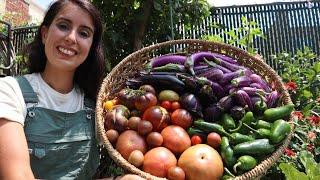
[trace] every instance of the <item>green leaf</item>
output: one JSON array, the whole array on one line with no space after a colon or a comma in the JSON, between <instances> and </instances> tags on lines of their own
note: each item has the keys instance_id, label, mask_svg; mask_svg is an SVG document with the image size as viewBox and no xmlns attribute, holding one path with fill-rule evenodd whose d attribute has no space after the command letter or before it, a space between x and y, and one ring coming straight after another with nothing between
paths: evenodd
<instances>
[{"instance_id":1,"label":"green leaf","mask_svg":"<svg viewBox=\"0 0 320 180\"><path fill-rule=\"evenodd\" d=\"M307 90L303 90L303 96L306 96L304 97L309 98L313 96L312 92L311 92Z\"/></svg>"},{"instance_id":2,"label":"green leaf","mask_svg":"<svg viewBox=\"0 0 320 180\"><path fill-rule=\"evenodd\" d=\"M320 176L320 164L317 164L315 160L314 159L313 155L309 152L305 151L302 151L299 156L300 160L304 166L307 174L310 179L315 179L316 176Z\"/></svg>"},{"instance_id":3,"label":"green leaf","mask_svg":"<svg viewBox=\"0 0 320 180\"><path fill-rule=\"evenodd\" d=\"M287 180L298 180L296 179L303 180L309 180L309 179L305 173L299 171L294 167L293 166L293 165L286 163L280 163L279 167L285 175Z\"/></svg>"},{"instance_id":4,"label":"green leaf","mask_svg":"<svg viewBox=\"0 0 320 180\"><path fill-rule=\"evenodd\" d=\"M316 62L314 65L314 69L318 74L320 71L320 62Z\"/></svg>"}]
</instances>

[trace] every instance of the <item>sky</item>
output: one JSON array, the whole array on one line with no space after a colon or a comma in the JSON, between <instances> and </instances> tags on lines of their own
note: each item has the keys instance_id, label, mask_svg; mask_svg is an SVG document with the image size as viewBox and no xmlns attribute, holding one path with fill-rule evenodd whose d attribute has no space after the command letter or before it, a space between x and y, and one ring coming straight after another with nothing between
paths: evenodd
<instances>
[{"instance_id":1,"label":"sky","mask_svg":"<svg viewBox=\"0 0 320 180\"><path fill-rule=\"evenodd\" d=\"M260 4L264 3L281 2L285 2L302 1L300 0L208 0L209 4L217 7L222 6L240 5L249 4ZM39 3L40 7L41 5L45 10L50 4L50 3L54 1L55 0L37 0L35 1Z\"/></svg>"}]
</instances>

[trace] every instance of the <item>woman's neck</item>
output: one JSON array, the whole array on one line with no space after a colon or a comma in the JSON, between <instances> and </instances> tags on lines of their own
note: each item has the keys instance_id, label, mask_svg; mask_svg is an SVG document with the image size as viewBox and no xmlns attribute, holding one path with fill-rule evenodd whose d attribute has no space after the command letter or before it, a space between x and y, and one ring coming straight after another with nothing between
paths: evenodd
<instances>
[{"instance_id":1,"label":"woman's neck","mask_svg":"<svg viewBox=\"0 0 320 180\"><path fill-rule=\"evenodd\" d=\"M66 94L72 91L74 84L73 82L74 72L53 72L49 70L46 69L45 71L41 73L42 79L51 87L55 90L63 94Z\"/></svg>"}]
</instances>

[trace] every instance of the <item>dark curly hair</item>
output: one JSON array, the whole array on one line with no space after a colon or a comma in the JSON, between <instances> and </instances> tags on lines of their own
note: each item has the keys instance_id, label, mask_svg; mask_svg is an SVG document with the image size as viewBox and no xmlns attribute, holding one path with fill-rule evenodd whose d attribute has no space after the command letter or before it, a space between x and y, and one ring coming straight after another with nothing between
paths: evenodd
<instances>
[{"instance_id":1,"label":"dark curly hair","mask_svg":"<svg viewBox=\"0 0 320 180\"><path fill-rule=\"evenodd\" d=\"M47 59L42 41L41 32L41 28L44 26L49 27L53 21L55 17L66 4L72 3L87 11L92 18L95 30L93 36L93 40L90 51L87 58L76 70L74 78L75 83L85 92L86 96L90 97L91 99L96 100L97 93L103 79L105 67L104 52L103 44L102 39L102 22L100 14L93 4L86 0L58 0L51 5L47 11L42 23L39 27L36 35L33 41L28 45L24 51L24 57L27 57L28 61L27 65L28 67L29 73L43 72L46 65Z\"/></svg>"}]
</instances>

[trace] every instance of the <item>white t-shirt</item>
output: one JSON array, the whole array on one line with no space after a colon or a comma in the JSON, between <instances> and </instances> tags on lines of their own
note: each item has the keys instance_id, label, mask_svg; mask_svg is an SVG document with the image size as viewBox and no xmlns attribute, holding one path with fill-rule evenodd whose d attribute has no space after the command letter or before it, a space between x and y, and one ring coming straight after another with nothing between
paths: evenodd
<instances>
[{"instance_id":1,"label":"white t-shirt","mask_svg":"<svg viewBox=\"0 0 320 180\"><path fill-rule=\"evenodd\" d=\"M24 75L37 95L39 102L36 104L25 104L21 90L19 85L15 78L10 76L2 78L0 78L0 118L4 118L8 120L18 122L24 125L27 109L25 108L32 106L41 107L58 111L71 113L76 112L83 109L84 105L84 93L76 85L73 90L66 94L59 93L48 85L41 77L40 73L34 73L32 74Z\"/></svg>"}]
</instances>

